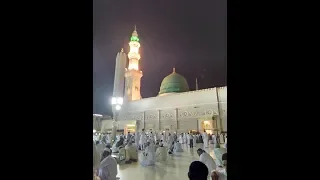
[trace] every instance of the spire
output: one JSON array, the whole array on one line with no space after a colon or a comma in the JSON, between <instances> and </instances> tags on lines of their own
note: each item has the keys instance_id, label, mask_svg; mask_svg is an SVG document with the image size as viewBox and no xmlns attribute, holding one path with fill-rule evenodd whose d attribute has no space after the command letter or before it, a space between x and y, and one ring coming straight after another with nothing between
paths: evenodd
<instances>
[{"instance_id":1,"label":"spire","mask_svg":"<svg viewBox=\"0 0 320 180\"><path fill-rule=\"evenodd\" d=\"M173 73L175 73L176 72L174 67L173 69Z\"/></svg>"},{"instance_id":2,"label":"spire","mask_svg":"<svg viewBox=\"0 0 320 180\"><path fill-rule=\"evenodd\" d=\"M198 82L196 77L196 90L198 90Z\"/></svg>"},{"instance_id":3,"label":"spire","mask_svg":"<svg viewBox=\"0 0 320 180\"><path fill-rule=\"evenodd\" d=\"M121 48L121 52L124 52L123 48Z\"/></svg>"},{"instance_id":4,"label":"spire","mask_svg":"<svg viewBox=\"0 0 320 180\"><path fill-rule=\"evenodd\" d=\"M134 32L133 30L132 35L130 39L131 41L135 41L139 42L138 34L136 30L136 24L134 27Z\"/></svg>"}]
</instances>

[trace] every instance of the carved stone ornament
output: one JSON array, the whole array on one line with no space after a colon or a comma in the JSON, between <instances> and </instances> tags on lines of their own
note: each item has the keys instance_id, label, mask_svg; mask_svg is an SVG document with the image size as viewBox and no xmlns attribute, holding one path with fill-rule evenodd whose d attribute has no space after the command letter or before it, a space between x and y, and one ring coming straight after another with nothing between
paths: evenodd
<instances>
[{"instance_id":1,"label":"carved stone ornament","mask_svg":"<svg viewBox=\"0 0 320 180\"><path fill-rule=\"evenodd\" d=\"M195 117L209 115L213 115L214 113L214 111L210 109L205 111L200 112L196 111L190 111L192 112L185 111L181 113L180 112L180 117Z\"/></svg>"}]
</instances>

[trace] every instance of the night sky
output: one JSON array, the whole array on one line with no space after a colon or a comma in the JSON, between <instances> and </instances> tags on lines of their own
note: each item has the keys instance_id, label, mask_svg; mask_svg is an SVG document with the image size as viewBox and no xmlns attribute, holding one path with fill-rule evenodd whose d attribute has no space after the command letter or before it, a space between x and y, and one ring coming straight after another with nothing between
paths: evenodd
<instances>
[{"instance_id":1,"label":"night sky","mask_svg":"<svg viewBox=\"0 0 320 180\"><path fill-rule=\"evenodd\" d=\"M157 96L161 82L165 76L169 75L175 66L176 72L184 76L187 80L191 91L195 89L195 79L198 78L199 89L207 88L226 85L227 63L226 41L227 41L227 22L226 18L227 14L227 0L208 0L200 3L197 1L164 1L138 0L93 0L93 112L96 113L112 115L109 99L112 95L116 54L123 48L127 55L129 51L128 41L136 23L141 45L140 50L141 57L140 62L140 68L143 72L143 76L141 80L141 94L143 98Z\"/></svg>"}]
</instances>

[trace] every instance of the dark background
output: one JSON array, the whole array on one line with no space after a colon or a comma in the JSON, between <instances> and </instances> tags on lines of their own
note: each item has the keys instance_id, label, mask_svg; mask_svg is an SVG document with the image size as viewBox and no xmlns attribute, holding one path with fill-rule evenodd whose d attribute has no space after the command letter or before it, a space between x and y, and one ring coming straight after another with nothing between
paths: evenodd
<instances>
[{"instance_id":1,"label":"dark background","mask_svg":"<svg viewBox=\"0 0 320 180\"><path fill-rule=\"evenodd\" d=\"M127 2L121 1L115 1L95 0L93 3L93 113L111 114L109 99L112 95L116 54L123 47L126 54L129 50L128 41L136 23L141 45L140 51L141 55L140 64L140 68L143 72L143 76L141 80L141 94L143 98L157 96L162 79L171 73L174 66L177 72L185 77L189 84L191 90L195 90L195 79L198 78L199 89L207 88L226 85L227 61L226 49L227 31L226 14L227 16L227 2L223 0L205 1L201 3L195 3L195 1L165 1L161 2L155 1L139 0Z\"/></svg>"}]
</instances>

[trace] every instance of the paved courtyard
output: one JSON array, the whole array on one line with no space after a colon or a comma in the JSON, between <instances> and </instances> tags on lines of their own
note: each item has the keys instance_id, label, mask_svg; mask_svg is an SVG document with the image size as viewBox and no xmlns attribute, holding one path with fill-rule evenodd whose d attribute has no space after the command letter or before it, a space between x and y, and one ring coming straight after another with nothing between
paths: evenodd
<instances>
[{"instance_id":1,"label":"paved courtyard","mask_svg":"<svg viewBox=\"0 0 320 180\"><path fill-rule=\"evenodd\" d=\"M188 148L184 143L183 145L184 152L178 154L174 156L168 156L167 162L163 163L157 162L155 166L146 167L142 167L139 162L128 164L118 165L118 173L117 177L120 177L120 180L138 179L141 180L181 180L189 180L187 175L189 166L192 161L199 160L199 157L196 151L199 148L203 148L203 144L198 144L192 149ZM214 145L210 144L209 148L204 149L215 159L215 156L213 150L213 146ZM139 152L139 157L143 155Z\"/></svg>"}]
</instances>

